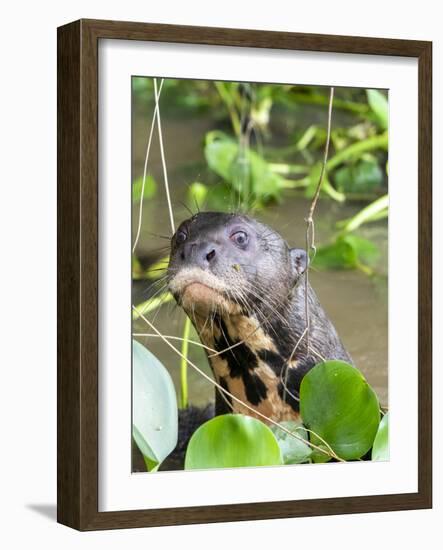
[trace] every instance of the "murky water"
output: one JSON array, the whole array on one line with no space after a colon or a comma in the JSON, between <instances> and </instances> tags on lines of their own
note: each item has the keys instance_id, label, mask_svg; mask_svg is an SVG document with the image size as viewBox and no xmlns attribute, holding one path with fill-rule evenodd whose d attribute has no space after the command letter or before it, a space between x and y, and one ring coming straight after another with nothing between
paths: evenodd
<instances>
[{"instance_id":1,"label":"murky water","mask_svg":"<svg viewBox=\"0 0 443 550\"><path fill-rule=\"evenodd\" d=\"M324 308L336 327L341 338L356 364L379 395L381 403L386 405L388 401L388 364L387 267L387 221L382 221L371 225L362 231L362 236L372 239L379 246L381 253L377 270L378 276L371 278L359 271L310 271L310 280ZM214 127L212 122L205 117L190 120L163 116L163 136L176 225L190 215L180 201L184 201L188 184L194 181L205 181L206 172L202 143L205 132ZM154 235L170 235L170 225L166 207L159 148L155 141L150 158L150 167L153 175L159 184L158 192L154 198L144 202L142 231L137 253L145 265L165 255L168 241ZM288 195L282 205L272 206L257 216L281 233L292 246L304 247L304 222L309 206L309 201ZM334 232L336 221L348 218L357 212L363 205L350 202L341 205L329 200L320 200L316 213L316 243L325 243ZM181 336L184 316L177 306L166 304L150 315L150 319L164 335ZM150 115L146 112L135 113L134 121L134 175L142 173ZM140 337L141 341L157 356L168 369L178 389L180 358L158 338ZM190 401L195 404L202 404L213 398L213 386L189 368L189 391ZM136 281L134 285L134 304L146 299L149 282ZM191 346L190 359L210 373L203 351L195 346ZM134 332L152 332L143 321L138 321L134 327ZM134 225L139 211L135 207L133 218ZM175 342L176 347L180 348L180 342ZM199 339L194 333L191 339Z\"/></svg>"}]
</instances>

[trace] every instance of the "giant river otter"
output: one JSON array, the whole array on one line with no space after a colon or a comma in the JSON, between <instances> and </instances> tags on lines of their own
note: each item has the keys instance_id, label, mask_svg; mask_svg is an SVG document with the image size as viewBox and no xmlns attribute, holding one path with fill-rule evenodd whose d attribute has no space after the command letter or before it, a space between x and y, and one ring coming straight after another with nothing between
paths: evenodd
<instances>
[{"instance_id":1,"label":"giant river otter","mask_svg":"<svg viewBox=\"0 0 443 550\"><path fill-rule=\"evenodd\" d=\"M305 307L305 274L307 258L304 250L290 247L278 233L262 223L245 215L215 212L202 212L181 223L172 239L168 276L169 288L178 303L188 313L204 345L213 350L208 356L215 380L224 388L251 408L245 407L217 390L214 413L236 412L253 415L255 410L277 422L298 418L299 404L298 395L302 378L314 365L323 359L339 359L352 362L331 322L323 310L312 288L308 286L309 322L309 350L304 334L306 326ZM187 414L181 414L182 427L179 446L183 451L194 428L209 416L208 409L201 411L192 408Z\"/></svg>"}]
</instances>

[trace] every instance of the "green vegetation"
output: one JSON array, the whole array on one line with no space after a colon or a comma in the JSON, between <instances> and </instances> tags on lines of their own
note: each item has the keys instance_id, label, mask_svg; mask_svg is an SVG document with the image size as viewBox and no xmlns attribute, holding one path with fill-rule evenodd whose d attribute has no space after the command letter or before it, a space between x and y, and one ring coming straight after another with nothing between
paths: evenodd
<instances>
[{"instance_id":1,"label":"green vegetation","mask_svg":"<svg viewBox=\"0 0 443 550\"><path fill-rule=\"evenodd\" d=\"M243 210L259 216L289 200L312 199L319 181L326 139L326 113L328 105L328 89L320 87L176 80L168 79L163 82L161 101L163 115L207 121L201 139L201 163L183 168L180 178L187 188L185 206L191 210ZM239 414L225 415L212 419L198 429L188 447L185 464L186 469L309 463L333 460L359 460L371 453L373 460L389 460L388 414L381 419L378 397L359 371L350 365L339 361L326 361L318 364L304 377L300 392L301 423L283 422L277 425ZM332 208L343 208L343 203L356 204L355 214L335 224L332 231L312 248L311 267L315 270L358 270L368 277L376 276L381 250L365 229L388 217L388 100L384 91L338 88L334 96L330 151L320 197ZM176 446L178 407L174 388L166 368L145 348L135 341L133 359L134 379L133 388L134 414L133 437L144 458L148 471L155 471ZM167 246L145 265L135 246L132 261L133 279L147 281L154 291L133 309L133 321L157 312L162 305L174 301L161 281L168 263ZM164 191L148 169L145 177L135 170L132 193L134 205L148 204ZM188 384L190 320L186 318L183 324L180 357L180 407L189 405ZM149 114L154 111L152 78L132 78L135 104L144 106ZM180 142L172 142L170 147L180 147Z\"/></svg>"},{"instance_id":2,"label":"green vegetation","mask_svg":"<svg viewBox=\"0 0 443 550\"><path fill-rule=\"evenodd\" d=\"M313 450L308 443L309 440L308 433L301 422L289 421L284 421L280 423L282 428L276 426L270 426L278 442L282 454L283 464L296 464L308 462L313 454ZM291 434L297 434L298 438L293 437ZM282 430L283 427L286 431Z\"/></svg>"},{"instance_id":3,"label":"green vegetation","mask_svg":"<svg viewBox=\"0 0 443 550\"><path fill-rule=\"evenodd\" d=\"M375 393L358 370L352 366L342 361L327 361L316 366L303 378L300 390L300 411L305 425L316 435L312 437L313 442L321 445L323 440L327 442L336 454L346 460L357 459L363 456L372 446L380 420L379 403Z\"/></svg>"},{"instance_id":4,"label":"green vegetation","mask_svg":"<svg viewBox=\"0 0 443 550\"><path fill-rule=\"evenodd\" d=\"M262 420L241 414L227 414L215 417L199 427L189 442L185 459L185 469L201 469L326 462L332 459L342 461L357 460L363 457L372 449L372 460L385 460L389 459L388 440L388 414L380 421L380 410L377 396L359 371L349 364L341 361L328 361L317 364L303 379L300 392L300 423L291 421L266 425ZM152 354L138 343L134 341L134 440L144 457L148 471L155 471L176 445L178 410L172 383L166 370ZM152 411L150 415L146 415L146 410Z\"/></svg>"},{"instance_id":5,"label":"green vegetation","mask_svg":"<svg viewBox=\"0 0 443 550\"><path fill-rule=\"evenodd\" d=\"M167 370L154 355L138 342L133 339L133 437L144 458L146 466L148 471L156 471L158 467L176 446L178 429L177 404L174 386Z\"/></svg>"},{"instance_id":6,"label":"green vegetation","mask_svg":"<svg viewBox=\"0 0 443 550\"><path fill-rule=\"evenodd\" d=\"M386 413L382 419L379 426L374 442L372 452L372 460L379 461L389 461L389 413Z\"/></svg>"},{"instance_id":7,"label":"green vegetation","mask_svg":"<svg viewBox=\"0 0 443 550\"><path fill-rule=\"evenodd\" d=\"M279 445L271 430L261 421L251 417L239 414L227 414L217 416L203 424L192 436L187 449L185 461L185 469L199 469L279 465L283 463Z\"/></svg>"},{"instance_id":8,"label":"green vegetation","mask_svg":"<svg viewBox=\"0 0 443 550\"><path fill-rule=\"evenodd\" d=\"M205 165L196 167L199 181L188 180L187 204L189 208L259 211L292 197L312 198L318 182L326 136L324 116L320 120L318 113L324 114L328 99L328 89L320 87L197 81L166 79L162 85L162 112L192 118L199 117L214 121L214 129L207 131L201 147ZM360 269L368 275L372 274L376 251L358 234L362 225L375 222L388 215L387 185L388 105L386 93L378 90L337 88L334 95L331 147L326 174L322 187L322 197L335 202L356 201L364 205L352 220L342 220L328 242L320 243L312 267L320 269ZM133 89L136 101L152 107L153 89L152 78L133 78ZM154 196L158 186L149 173L144 188L144 200ZM141 199L143 179L137 174L133 183L133 198L135 203ZM358 239L349 238L350 233L357 234ZM144 275L136 270L134 274L138 278Z\"/></svg>"}]
</instances>

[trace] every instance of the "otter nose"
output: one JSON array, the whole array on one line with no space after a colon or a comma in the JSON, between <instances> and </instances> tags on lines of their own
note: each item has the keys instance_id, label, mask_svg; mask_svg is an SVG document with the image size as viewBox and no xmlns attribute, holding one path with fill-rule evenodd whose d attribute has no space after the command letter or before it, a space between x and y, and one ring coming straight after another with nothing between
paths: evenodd
<instances>
[{"instance_id":1,"label":"otter nose","mask_svg":"<svg viewBox=\"0 0 443 550\"><path fill-rule=\"evenodd\" d=\"M216 252L215 249L213 249L206 253L206 260L209 262L211 262L214 258L216 256Z\"/></svg>"},{"instance_id":2,"label":"otter nose","mask_svg":"<svg viewBox=\"0 0 443 550\"><path fill-rule=\"evenodd\" d=\"M207 267L213 263L216 256L216 251L214 243L208 242L210 243L201 243L198 249L196 260L196 262L199 266L203 268Z\"/></svg>"},{"instance_id":3,"label":"otter nose","mask_svg":"<svg viewBox=\"0 0 443 550\"><path fill-rule=\"evenodd\" d=\"M182 255L182 259L187 262L195 264L202 268L206 267L213 262L216 256L216 248L213 243L206 242L200 243L190 242L185 245Z\"/></svg>"}]
</instances>

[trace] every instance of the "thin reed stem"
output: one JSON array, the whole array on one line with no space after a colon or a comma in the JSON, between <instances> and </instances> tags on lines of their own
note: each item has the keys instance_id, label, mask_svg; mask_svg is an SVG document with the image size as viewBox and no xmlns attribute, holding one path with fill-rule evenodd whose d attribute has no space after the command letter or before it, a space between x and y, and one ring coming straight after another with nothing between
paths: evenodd
<instances>
[{"instance_id":1,"label":"thin reed stem","mask_svg":"<svg viewBox=\"0 0 443 550\"><path fill-rule=\"evenodd\" d=\"M213 348L209 347L198 341L187 338L169 335L163 335L161 336L169 340L175 340L183 342L183 341L187 341L188 344L194 345L205 349L211 352L217 352ZM133 336L142 337L158 338L159 336L158 334L148 333L133 333Z\"/></svg>"},{"instance_id":2,"label":"thin reed stem","mask_svg":"<svg viewBox=\"0 0 443 550\"><path fill-rule=\"evenodd\" d=\"M173 235L175 232L175 226L172 206L171 201L165 157L163 141L160 110L159 107L159 99L157 91L157 79L154 77L155 102L156 100L157 115L159 142L161 157L166 195L171 227L172 233Z\"/></svg>"},{"instance_id":3,"label":"thin reed stem","mask_svg":"<svg viewBox=\"0 0 443 550\"><path fill-rule=\"evenodd\" d=\"M304 274L305 292L305 312L306 334L307 353L309 356L310 348L310 328L309 305L309 298L308 294L309 288L309 284L310 252L313 251L315 256L315 231L313 218L323 182L326 172L331 133L332 117L332 110L334 94L334 88L331 86L330 91L328 109L326 142L324 151L324 155L318 182L310 207L306 220L306 263L306 269Z\"/></svg>"},{"instance_id":4,"label":"thin reed stem","mask_svg":"<svg viewBox=\"0 0 443 550\"><path fill-rule=\"evenodd\" d=\"M132 250L133 254L139 241L142 223L143 203L144 191L146 182L148 162L149 158L152 140L155 123L158 117L159 107L159 100L161 92L163 85L164 79L162 79L160 85L158 92L158 98L156 95L155 102L155 107L151 123L147 147L145 157L143 173L142 186L140 201L139 206L139 213L137 229L136 235Z\"/></svg>"}]
</instances>

